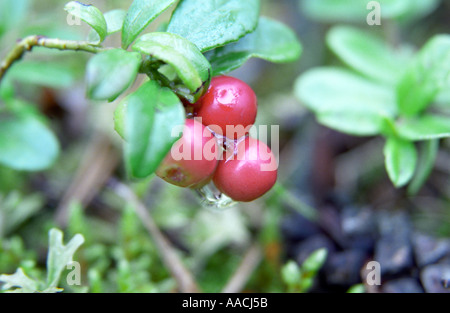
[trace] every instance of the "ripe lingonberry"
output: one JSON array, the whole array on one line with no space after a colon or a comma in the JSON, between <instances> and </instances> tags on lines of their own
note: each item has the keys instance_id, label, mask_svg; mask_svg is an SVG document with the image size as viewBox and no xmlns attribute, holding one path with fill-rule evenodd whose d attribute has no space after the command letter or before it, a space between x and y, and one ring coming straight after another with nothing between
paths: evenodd
<instances>
[{"instance_id":1,"label":"ripe lingonberry","mask_svg":"<svg viewBox=\"0 0 450 313\"><path fill-rule=\"evenodd\" d=\"M156 172L157 175L169 183L182 187L198 188L207 183L212 177L218 163L218 158L219 148L216 139L208 129L199 122L192 119L187 119L184 128L182 137L173 145L171 150L160 165Z\"/></svg>"},{"instance_id":2,"label":"ripe lingonberry","mask_svg":"<svg viewBox=\"0 0 450 313\"><path fill-rule=\"evenodd\" d=\"M219 190L231 198L236 201L248 202L256 199L263 195L272 188L277 179L277 163L274 155L268 146L259 140L248 137L238 142L235 151L224 153L224 158L220 161L213 178L214 183Z\"/></svg>"},{"instance_id":3,"label":"ripe lingonberry","mask_svg":"<svg viewBox=\"0 0 450 313\"><path fill-rule=\"evenodd\" d=\"M225 136L232 139L237 139L243 137L254 123L257 115L257 99L253 90L244 82L233 77L225 76L217 76L212 79L208 91L199 100L194 106L194 116L201 117L204 125L209 126L211 130L217 134Z\"/></svg>"}]
</instances>

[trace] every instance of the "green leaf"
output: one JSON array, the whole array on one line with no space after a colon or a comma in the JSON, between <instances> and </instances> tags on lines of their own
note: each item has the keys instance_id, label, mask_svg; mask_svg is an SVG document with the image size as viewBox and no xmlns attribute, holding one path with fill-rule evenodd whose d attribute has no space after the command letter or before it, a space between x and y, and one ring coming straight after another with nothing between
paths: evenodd
<instances>
[{"instance_id":1,"label":"green leaf","mask_svg":"<svg viewBox=\"0 0 450 313\"><path fill-rule=\"evenodd\" d=\"M209 0L181 0L174 12L170 21L167 31L184 37L195 44L203 52L236 41L245 35L255 30L258 22L260 4L260 0L217 0L213 1Z\"/></svg>"},{"instance_id":2,"label":"green leaf","mask_svg":"<svg viewBox=\"0 0 450 313\"><path fill-rule=\"evenodd\" d=\"M119 9L109 11L104 14L105 19L107 24L107 34L109 35L113 34L122 30L123 25L127 12L123 10Z\"/></svg>"},{"instance_id":3,"label":"green leaf","mask_svg":"<svg viewBox=\"0 0 450 313\"><path fill-rule=\"evenodd\" d=\"M328 252L326 248L322 248L317 250L316 250L308 256L308 257L303 263L301 267L301 270L306 273L308 273L314 275L321 269L325 262L328 256Z\"/></svg>"},{"instance_id":4,"label":"green leaf","mask_svg":"<svg viewBox=\"0 0 450 313\"><path fill-rule=\"evenodd\" d=\"M306 72L296 80L294 88L295 94L300 102L315 113L320 123L336 130L354 135L358 135L362 136L379 134L383 130L384 124L386 118L391 119L395 117L397 113L394 90L390 88L376 84L348 71L334 68L317 68Z\"/></svg>"},{"instance_id":5,"label":"green leaf","mask_svg":"<svg viewBox=\"0 0 450 313\"><path fill-rule=\"evenodd\" d=\"M354 0L302 0L300 3L303 12L309 17L316 20L329 23L336 22L347 22L366 23L366 17L372 11L367 9L367 5L370 1ZM425 16L434 10L439 5L439 0L377 0L381 8L381 15L383 19L413 20Z\"/></svg>"},{"instance_id":6,"label":"green leaf","mask_svg":"<svg viewBox=\"0 0 450 313\"><path fill-rule=\"evenodd\" d=\"M177 91L182 92L185 85L189 90L186 95L189 101L196 102L208 88L211 77L211 66L208 61L195 45L184 38L174 34L168 33L153 32L142 36L134 45L133 49L145 54L149 55L153 58L164 62L171 65L173 69L181 80L184 85L179 87Z\"/></svg>"},{"instance_id":7,"label":"green leaf","mask_svg":"<svg viewBox=\"0 0 450 313\"><path fill-rule=\"evenodd\" d=\"M104 16L107 26L107 36L111 35L118 32L122 30L123 23L127 12L123 10L119 9L109 11L104 14ZM89 35L89 40L95 42L99 42L100 40L98 33L93 30L92 30L90 34Z\"/></svg>"},{"instance_id":8,"label":"green leaf","mask_svg":"<svg viewBox=\"0 0 450 313\"><path fill-rule=\"evenodd\" d=\"M365 112L362 108L358 107L353 110L349 105L344 108L338 108L316 113L317 121L322 125L340 132L355 136L371 136L380 134L383 127L382 125L384 117L376 112Z\"/></svg>"},{"instance_id":9,"label":"green leaf","mask_svg":"<svg viewBox=\"0 0 450 313\"><path fill-rule=\"evenodd\" d=\"M176 126L184 125L185 115L184 109L178 97L168 88L161 88L157 82L153 81L149 81L141 86L136 92L128 96L125 100L127 102L125 118L125 156L127 167L131 175L138 178L143 178L153 173L170 150L174 142L179 139L180 133L178 137L171 135Z\"/></svg>"},{"instance_id":10,"label":"green leaf","mask_svg":"<svg viewBox=\"0 0 450 313\"><path fill-rule=\"evenodd\" d=\"M116 108L114 112L114 125L115 131L123 138L121 139L125 139L125 119L127 106L128 102L126 98L125 100L120 102Z\"/></svg>"},{"instance_id":11,"label":"green leaf","mask_svg":"<svg viewBox=\"0 0 450 313\"><path fill-rule=\"evenodd\" d=\"M63 245L63 234L61 230L55 229L51 229L49 232L49 249L47 259L47 288L52 288L56 287L59 283L60 277L62 273L66 268L67 265L73 262L73 256L78 248L84 243L84 239L82 235L78 234L71 239L67 245Z\"/></svg>"},{"instance_id":12,"label":"green leaf","mask_svg":"<svg viewBox=\"0 0 450 313\"><path fill-rule=\"evenodd\" d=\"M99 36L99 43L105 39L107 35L107 24L104 16L99 9L92 5L87 5L77 1L72 1L67 3L64 9L69 13L75 17L79 18L90 26L96 31Z\"/></svg>"},{"instance_id":13,"label":"green leaf","mask_svg":"<svg viewBox=\"0 0 450 313\"><path fill-rule=\"evenodd\" d=\"M385 165L390 179L397 188L403 187L405 185L410 181L414 174L417 162L417 150L412 142L393 137L389 137L386 142L384 149L385 161Z\"/></svg>"},{"instance_id":14,"label":"green leaf","mask_svg":"<svg viewBox=\"0 0 450 313\"><path fill-rule=\"evenodd\" d=\"M382 123L381 130L380 134L385 137L398 136L398 134L396 124L396 120L392 118L386 117L384 117Z\"/></svg>"},{"instance_id":15,"label":"green leaf","mask_svg":"<svg viewBox=\"0 0 450 313\"><path fill-rule=\"evenodd\" d=\"M427 43L421 50L408 68L406 72L402 77L397 87L397 93L399 108L402 113L409 116L415 115L421 112L427 108L441 91L450 87L450 35L437 35L430 39Z\"/></svg>"},{"instance_id":16,"label":"green leaf","mask_svg":"<svg viewBox=\"0 0 450 313\"><path fill-rule=\"evenodd\" d=\"M430 0L426 1L420 0L402 0L408 2L408 4L398 18L399 21L405 21L416 20L422 18L428 15L434 11L440 4L441 0Z\"/></svg>"},{"instance_id":17,"label":"green leaf","mask_svg":"<svg viewBox=\"0 0 450 313\"><path fill-rule=\"evenodd\" d=\"M141 58L140 54L133 52L129 52L122 49L114 49L110 50L107 50L92 57L87 66L86 74L87 90L87 96L92 99L97 100L114 100L133 83L138 73L141 62Z\"/></svg>"},{"instance_id":18,"label":"green leaf","mask_svg":"<svg viewBox=\"0 0 450 313\"><path fill-rule=\"evenodd\" d=\"M47 63L32 61L26 61L14 64L14 65L7 74L8 79L15 80L24 83L31 84L53 88L61 88L70 87L75 81L75 76L71 68L65 65L56 63Z\"/></svg>"},{"instance_id":19,"label":"green leaf","mask_svg":"<svg viewBox=\"0 0 450 313\"><path fill-rule=\"evenodd\" d=\"M368 32L347 26L336 26L329 31L326 38L328 46L340 59L355 70L367 77L388 85L397 83L400 76L405 69L405 65L404 57L400 56L398 52L390 48L384 41Z\"/></svg>"},{"instance_id":20,"label":"green leaf","mask_svg":"<svg viewBox=\"0 0 450 313\"><path fill-rule=\"evenodd\" d=\"M415 141L435 139L444 138L450 137L450 117L427 114L419 117L405 119L397 122L396 128L399 135L406 140Z\"/></svg>"},{"instance_id":21,"label":"green leaf","mask_svg":"<svg viewBox=\"0 0 450 313\"><path fill-rule=\"evenodd\" d=\"M300 268L296 262L292 260L290 260L282 267L281 272L282 277L285 284L289 286L295 286L300 283L301 277L301 272Z\"/></svg>"},{"instance_id":22,"label":"green leaf","mask_svg":"<svg viewBox=\"0 0 450 313\"><path fill-rule=\"evenodd\" d=\"M156 1L148 0L134 0L130 7L128 11L123 25L122 34L122 46L125 50L149 24L158 16L175 2L177 0L160 0Z\"/></svg>"},{"instance_id":23,"label":"green leaf","mask_svg":"<svg viewBox=\"0 0 450 313\"><path fill-rule=\"evenodd\" d=\"M30 114L19 114L15 115L2 113L0 116L0 163L17 170L23 170L34 171L43 170L51 166L55 161L59 153L59 145L55 136L40 119Z\"/></svg>"},{"instance_id":24,"label":"green leaf","mask_svg":"<svg viewBox=\"0 0 450 313\"><path fill-rule=\"evenodd\" d=\"M439 140L428 140L424 141L420 151L419 159L416 171L412 180L408 187L408 195L415 195L420 189L422 187L429 176L432 170L438 153L439 147Z\"/></svg>"},{"instance_id":25,"label":"green leaf","mask_svg":"<svg viewBox=\"0 0 450 313\"><path fill-rule=\"evenodd\" d=\"M364 293L366 292L364 284L358 284L351 286L347 291L347 293Z\"/></svg>"},{"instance_id":26,"label":"green leaf","mask_svg":"<svg viewBox=\"0 0 450 313\"><path fill-rule=\"evenodd\" d=\"M253 57L261 58L271 62L279 63L296 61L300 56L302 51L302 47L295 33L288 27L278 22L262 16L255 31L242 38L237 42L221 47L215 49L207 53L206 55L210 62L213 69L213 76L229 72L241 66L249 59Z\"/></svg>"},{"instance_id":27,"label":"green leaf","mask_svg":"<svg viewBox=\"0 0 450 313\"><path fill-rule=\"evenodd\" d=\"M8 275L0 275L0 281L4 283L2 287L3 290L9 290L13 288L18 288L11 291L13 292L33 293L38 291L38 282L30 278L23 272L22 268L18 268L14 274Z\"/></svg>"},{"instance_id":28,"label":"green leaf","mask_svg":"<svg viewBox=\"0 0 450 313\"><path fill-rule=\"evenodd\" d=\"M443 108L450 108L450 88L448 88L439 93L436 97L434 102L435 102L436 107Z\"/></svg>"},{"instance_id":29,"label":"green leaf","mask_svg":"<svg viewBox=\"0 0 450 313\"><path fill-rule=\"evenodd\" d=\"M323 22L357 22L361 23L366 21L366 17L369 12L366 8L367 4L367 1L355 0L304 0L300 2L302 11L310 18Z\"/></svg>"}]
</instances>

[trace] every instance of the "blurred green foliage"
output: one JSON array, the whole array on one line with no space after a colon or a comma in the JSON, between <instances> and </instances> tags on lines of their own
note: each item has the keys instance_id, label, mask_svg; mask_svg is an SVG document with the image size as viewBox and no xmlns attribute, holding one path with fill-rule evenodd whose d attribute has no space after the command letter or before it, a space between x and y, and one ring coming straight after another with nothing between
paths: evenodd
<instances>
[{"instance_id":1,"label":"blurred green foliage","mask_svg":"<svg viewBox=\"0 0 450 313\"><path fill-rule=\"evenodd\" d=\"M327 258L327 250L323 248L311 253L306 259L300 266L294 261L290 260L282 267L281 271L284 283L288 286L288 292L293 292L304 293L309 291L312 287L316 278L317 274L324 264Z\"/></svg>"}]
</instances>

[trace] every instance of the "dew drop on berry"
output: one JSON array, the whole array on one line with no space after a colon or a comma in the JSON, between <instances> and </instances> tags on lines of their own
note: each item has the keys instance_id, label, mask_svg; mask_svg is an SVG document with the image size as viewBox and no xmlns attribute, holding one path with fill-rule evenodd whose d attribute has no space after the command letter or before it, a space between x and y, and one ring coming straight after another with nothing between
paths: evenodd
<instances>
[{"instance_id":1,"label":"dew drop on berry","mask_svg":"<svg viewBox=\"0 0 450 313\"><path fill-rule=\"evenodd\" d=\"M210 209L217 210L224 210L233 207L237 202L233 200L226 195L222 193L216 188L212 182L200 188L196 189L196 192L200 199L201 204L205 207Z\"/></svg>"}]
</instances>

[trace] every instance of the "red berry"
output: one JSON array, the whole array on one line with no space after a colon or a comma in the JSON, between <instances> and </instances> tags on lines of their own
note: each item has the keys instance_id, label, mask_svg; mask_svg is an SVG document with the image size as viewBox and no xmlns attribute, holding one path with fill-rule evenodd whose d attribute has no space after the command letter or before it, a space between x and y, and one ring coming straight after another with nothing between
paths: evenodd
<instances>
[{"instance_id":1,"label":"red berry","mask_svg":"<svg viewBox=\"0 0 450 313\"><path fill-rule=\"evenodd\" d=\"M268 146L259 140L251 138L246 138L237 144L237 153L225 153L224 159L220 161L213 178L214 183L219 190L234 200L246 202L252 201L260 197L272 188L277 179L277 163L274 155Z\"/></svg>"},{"instance_id":2,"label":"red berry","mask_svg":"<svg viewBox=\"0 0 450 313\"><path fill-rule=\"evenodd\" d=\"M236 139L241 137L248 133L250 126L254 124L257 113L257 99L255 94L251 88L244 82L238 79L227 76L219 76L212 79L207 93L201 97L194 107L194 115L202 118L202 123L210 127L210 129L216 133L232 139ZM227 131L227 126L233 127L233 129L229 127Z\"/></svg>"},{"instance_id":3,"label":"red berry","mask_svg":"<svg viewBox=\"0 0 450 313\"><path fill-rule=\"evenodd\" d=\"M184 128L182 137L173 145L171 150L160 165L156 172L157 175L169 183L182 187L187 187L196 188L205 184L211 179L218 162L218 158L219 148L216 140L212 133L202 124L192 119L187 119Z\"/></svg>"}]
</instances>

